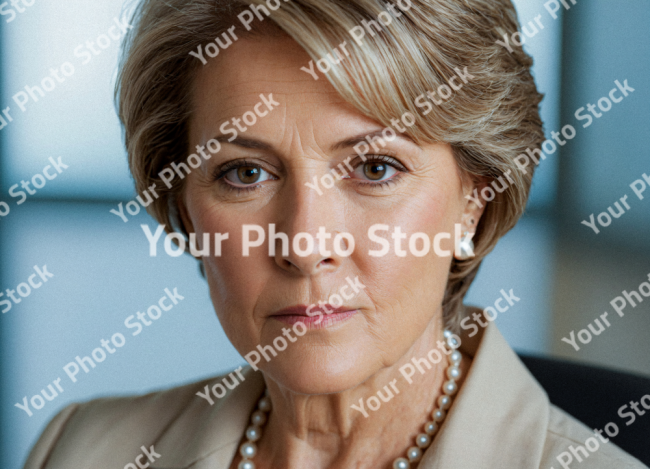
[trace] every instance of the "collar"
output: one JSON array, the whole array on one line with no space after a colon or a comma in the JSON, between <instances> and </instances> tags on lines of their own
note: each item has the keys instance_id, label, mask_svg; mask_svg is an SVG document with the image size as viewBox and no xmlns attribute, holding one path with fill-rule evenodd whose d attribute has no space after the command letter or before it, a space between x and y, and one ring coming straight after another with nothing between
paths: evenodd
<instances>
[{"instance_id":1,"label":"collar","mask_svg":"<svg viewBox=\"0 0 650 469\"><path fill-rule=\"evenodd\" d=\"M474 358L468 374L445 420L431 446L426 450L420 463L420 469L442 468L447 469L463 469L485 467L516 467L520 469L538 469L541 461L549 419L550 405L547 395L507 343L494 324L490 324L472 339L461 335L461 351Z\"/></svg>"},{"instance_id":2,"label":"collar","mask_svg":"<svg viewBox=\"0 0 650 469\"><path fill-rule=\"evenodd\" d=\"M546 437L550 408L548 397L504 339L494 324L491 323L472 338L461 334L461 351L474 359L467 376L445 420L432 444L425 452L419 465L419 469L463 469L483 467L516 467L520 469L538 469ZM247 367L244 371L245 382L209 408L203 399L194 399L186 409L167 429L155 445L163 457L158 469L228 469L247 425L249 417L264 389L264 381L261 374ZM197 391L206 384L218 383L218 378L197 385Z\"/></svg>"},{"instance_id":3,"label":"collar","mask_svg":"<svg viewBox=\"0 0 650 469\"><path fill-rule=\"evenodd\" d=\"M229 468L248 423L250 417L265 387L262 374L247 367L242 372L245 380L232 391L211 406L203 399L195 397L185 410L167 429L156 444L156 450L163 456L156 468L162 469L225 469ZM198 392L207 384L211 386L221 381L221 377L195 384Z\"/></svg>"}]
</instances>

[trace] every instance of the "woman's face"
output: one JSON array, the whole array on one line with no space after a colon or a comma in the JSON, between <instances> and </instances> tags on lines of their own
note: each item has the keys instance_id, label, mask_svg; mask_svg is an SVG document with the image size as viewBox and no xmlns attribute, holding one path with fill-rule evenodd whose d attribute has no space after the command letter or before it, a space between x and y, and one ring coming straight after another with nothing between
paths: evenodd
<instances>
[{"instance_id":1,"label":"woman's face","mask_svg":"<svg viewBox=\"0 0 650 469\"><path fill-rule=\"evenodd\" d=\"M221 136L222 148L187 178L183 196L183 217L189 232L196 233L200 248L204 233L210 233L211 256L203 258L212 301L227 336L242 355L271 344L289 328L288 347L267 363L263 357L258 366L271 378L292 390L305 394L339 392L355 386L401 358L428 327L441 324L441 306L451 259L431 252L419 258L409 252L409 237L416 232L426 233L430 241L440 232L450 233L453 239L443 239L440 248L453 251L454 225L476 217L464 196L472 190L468 183L464 187L449 144L417 145L402 133L378 152L369 151L365 164L353 148L356 139L384 128L356 111L342 99L322 74L318 80L300 69L309 65L310 57L291 39L284 37L241 39L202 68L195 81L190 136L191 148ZM242 254L244 224L263 227L267 240L259 247L251 248L249 257ZM263 94L279 104L257 106L260 114L273 108L250 127L241 120L237 138L230 142L238 125L231 120L255 109ZM328 302L331 295L340 294L344 302L335 313L327 314L319 306L310 310L314 317L296 317L309 305ZM389 228L376 234L390 243L390 250L385 256L370 256L369 250L381 250L381 245L369 239L368 229L378 223ZM288 234L289 254L283 258L280 239L275 241L276 255L269 256L269 224L275 224L275 231ZM309 233L315 241L312 252L297 254L290 245L297 233ZM332 239L339 233L351 233L356 244L351 255L346 256L347 240L335 252ZM345 161L354 169L328 189L320 178L346 167ZM400 241L406 256L397 255L392 235L396 228L407 236ZM214 255L214 233L230 233L223 243L220 257ZM302 319L309 330L299 338L291 329L296 320ZM319 229L333 236L327 240L322 234L324 251L319 250ZM357 292L348 284L358 277ZM317 179L319 190L308 187ZM417 249L424 247L419 239Z\"/></svg>"}]
</instances>

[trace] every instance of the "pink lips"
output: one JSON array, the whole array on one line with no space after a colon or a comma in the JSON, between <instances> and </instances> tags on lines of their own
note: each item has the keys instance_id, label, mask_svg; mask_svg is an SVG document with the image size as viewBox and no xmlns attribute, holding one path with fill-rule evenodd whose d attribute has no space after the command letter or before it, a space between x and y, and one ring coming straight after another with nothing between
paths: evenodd
<instances>
[{"instance_id":1,"label":"pink lips","mask_svg":"<svg viewBox=\"0 0 650 469\"><path fill-rule=\"evenodd\" d=\"M287 324L293 325L298 322L302 322L308 329L316 329L325 328L344 321L357 313L357 310L346 306L336 307L325 303L324 305L311 307L309 315L307 312L309 306L303 305L297 305L282 309L272 314L271 317Z\"/></svg>"}]
</instances>

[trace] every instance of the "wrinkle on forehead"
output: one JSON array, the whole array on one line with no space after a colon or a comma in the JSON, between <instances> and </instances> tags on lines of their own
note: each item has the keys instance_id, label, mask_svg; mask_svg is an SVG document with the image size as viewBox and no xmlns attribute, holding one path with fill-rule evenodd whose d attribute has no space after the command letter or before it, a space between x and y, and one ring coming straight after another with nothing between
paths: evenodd
<instances>
[{"instance_id":1,"label":"wrinkle on forehead","mask_svg":"<svg viewBox=\"0 0 650 469\"><path fill-rule=\"evenodd\" d=\"M271 94L280 105L269 115L258 119L254 128L239 135L259 139L272 144L275 151L311 159L323 160L331 154L330 145L346 133L354 131L361 133L380 125L360 113L338 93L322 73L317 80L300 68L310 65L311 57L294 41L287 37L253 37L243 38L199 70L193 88L194 111L190 121L190 153L195 152L195 144L205 145L208 140L218 135L220 126L234 118L240 118L260 102L260 94L266 95ZM206 162L202 160L202 166L205 172Z\"/></svg>"},{"instance_id":2,"label":"wrinkle on forehead","mask_svg":"<svg viewBox=\"0 0 650 469\"><path fill-rule=\"evenodd\" d=\"M311 75L299 69L309 64L311 58L297 43L287 36L277 37L255 37L242 38L198 70L193 87L193 107L200 112L202 106L206 101L219 104L224 112L231 112L242 103L255 104L259 98L259 94L272 92L293 95L296 103L310 104L323 102L323 94L330 94L329 102L344 103L342 98L324 76L315 81Z\"/></svg>"}]
</instances>

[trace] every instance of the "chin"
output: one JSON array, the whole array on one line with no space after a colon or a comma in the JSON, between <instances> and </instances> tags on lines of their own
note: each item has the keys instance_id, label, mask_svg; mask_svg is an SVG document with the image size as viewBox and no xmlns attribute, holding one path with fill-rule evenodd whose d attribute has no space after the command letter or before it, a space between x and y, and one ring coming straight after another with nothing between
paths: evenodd
<instances>
[{"instance_id":1,"label":"chin","mask_svg":"<svg viewBox=\"0 0 650 469\"><path fill-rule=\"evenodd\" d=\"M272 380L296 393L309 395L338 393L356 387L379 369L380 364L371 362L368 357L360 360L358 351L352 348L338 347L329 350L324 347L313 346L308 349L304 346L280 356L276 357L262 368L265 375Z\"/></svg>"}]
</instances>

